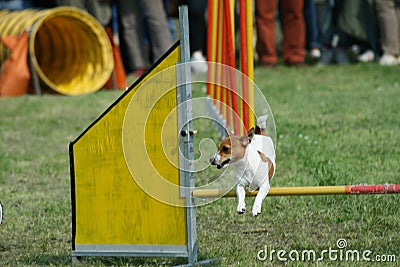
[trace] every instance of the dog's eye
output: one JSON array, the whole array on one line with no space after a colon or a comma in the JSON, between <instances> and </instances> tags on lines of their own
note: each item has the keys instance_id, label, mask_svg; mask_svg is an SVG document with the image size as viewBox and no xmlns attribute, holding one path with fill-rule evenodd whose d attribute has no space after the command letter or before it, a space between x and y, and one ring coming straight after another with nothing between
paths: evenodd
<instances>
[{"instance_id":1,"label":"dog's eye","mask_svg":"<svg viewBox=\"0 0 400 267\"><path fill-rule=\"evenodd\" d=\"M228 152L230 148L226 146L223 146L222 151L223 152Z\"/></svg>"}]
</instances>

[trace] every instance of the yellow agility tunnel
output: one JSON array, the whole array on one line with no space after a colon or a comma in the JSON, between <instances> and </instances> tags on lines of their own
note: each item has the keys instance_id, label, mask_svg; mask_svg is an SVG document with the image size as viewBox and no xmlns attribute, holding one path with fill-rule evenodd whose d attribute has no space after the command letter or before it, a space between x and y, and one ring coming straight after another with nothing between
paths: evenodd
<instances>
[{"instance_id":1,"label":"yellow agility tunnel","mask_svg":"<svg viewBox=\"0 0 400 267\"><path fill-rule=\"evenodd\" d=\"M110 77L114 67L113 56L110 41L101 24L87 12L73 7L59 7L51 9L39 10L8 11L2 10L0 14L0 37L19 35L26 29L30 32L28 47L28 57L41 82L43 89L49 89L58 93L68 95L76 95L90 93L101 89ZM4 45L0 43L0 65L6 60L10 52Z\"/></svg>"}]
</instances>

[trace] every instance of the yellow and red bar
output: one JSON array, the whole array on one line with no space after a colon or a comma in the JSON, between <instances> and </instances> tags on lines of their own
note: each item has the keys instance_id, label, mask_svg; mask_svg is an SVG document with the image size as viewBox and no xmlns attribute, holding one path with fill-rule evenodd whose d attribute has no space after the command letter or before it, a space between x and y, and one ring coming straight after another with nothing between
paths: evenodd
<instances>
[{"instance_id":1,"label":"yellow and red bar","mask_svg":"<svg viewBox=\"0 0 400 267\"><path fill-rule=\"evenodd\" d=\"M294 196L317 195L335 195L358 194L400 194L400 184L383 184L381 185L363 185L341 186L322 186L300 187L279 187L271 188L267 196ZM232 197L236 197L236 190L230 190L230 191L219 189L196 189L192 191L192 196L196 198L209 198ZM246 196L256 196L259 191L253 191L251 192L246 192Z\"/></svg>"}]
</instances>

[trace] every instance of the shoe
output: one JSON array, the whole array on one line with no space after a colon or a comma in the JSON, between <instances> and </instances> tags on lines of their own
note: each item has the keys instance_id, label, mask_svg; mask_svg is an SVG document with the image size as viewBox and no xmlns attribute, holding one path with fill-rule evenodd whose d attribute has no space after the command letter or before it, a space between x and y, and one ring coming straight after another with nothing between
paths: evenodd
<instances>
[{"instance_id":1,"label":"shoe","mask_svg":"<svg viewBox=\"0 0 400 267\"><path fill-rule=\"evenodd\" d=\"M320 59L318 63L318 65L330 65L332 62L334 54L333 55L333 50L330 48L323 48L322 53Z\"/></svg>"},{"instance_id":2,"label":"shoe","mask_svg":"<svg viewBox=\"0 0 400 267\"><path fill-rule=\"evenodd\" d=\"M207 72L208 68L208 66L206 60L201 51L196 51L192 54L191 59L191 69L194 74L199 73L203 73Z\"/></svg>"},{"instance_id":3,"label":"shoe","mask_svg":"<svg viewBox=\"0 0 400 267\"><path fill-rule=\"evenodd\" d=\"M366 51L357 57L357 60L360 62L370 62L374 61L375 57L375 55L373 51L372 50L368 50Z\"/></svg>"},{"instance_id":4,"label":"shoe","mask_svg":"<svg viewBox=\"0 0 400 267\"><path fill-rule=\"evenodd\" d=\"M347 49L346 49L342 47L336 47L334 50L334 55L336 63L340 65L349 64L350 60L349 62L348 52Z\"/></svg>"},{"instance_id":5,"label":"shoe","mask_svg":"<svg viewBox=\"0 0 400 267\"><path fill-rule=\"evenodd\" d=\"M310 55L312 59L319 59L321 56L321 52L319 48L312 48L310 51Z\"/></svg>"},{"instance_id":6,"label":"shoe","mask_svg":"<svg viewBox=\"0 0 400 267\"><path fill-rule=\"evenodd\" d=\"M396 56L386 53L385 52L381 58L380 58L379 62L381 66L394 66L399 64L400 63L398 58Z\"/></svg>"}]
</instances>

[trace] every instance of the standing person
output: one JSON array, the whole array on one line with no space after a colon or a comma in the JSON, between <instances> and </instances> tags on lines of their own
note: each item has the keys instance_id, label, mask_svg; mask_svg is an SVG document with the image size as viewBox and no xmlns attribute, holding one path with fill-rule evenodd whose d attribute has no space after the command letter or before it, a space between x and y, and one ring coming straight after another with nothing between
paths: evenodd
<instances>
[{"instance_id":1,"label":"standing person","mask_svg":"<svg viewBox=\"0 0 400 267\"><path fill-rule=\"evenodd\" d=\"M379 63L386 66L397 65L400 63L399 59L400 51L400 1L396 0L376 0L376 8L379 31L380 31L380 40L383 52L383 56L380 58Z\"/></svg>"},{"instance_id":2,"label":"standing person","mask_svg":"<svg viewBox=\"0 0 400 267\"><path fill-rule=\"evenodd\" d=\"M304 0L280 0L282 16L283 30L283 60L286 65L291 66L299 66L304 65L305 55L305 24L303 14ZM255 0L255 12L257 32L257 50L259 57L259 64L262 66L273 66L277 64L278 60L275 36L275 16L277 8L277 4L278 0Z\"/></svg>"},{"instance_id":3,"label":"standing person","mask_svg":"<svg viewBox=\"0 0 400 267\"><path fill-rule=\"evenodd\" d=\"M139 76L144 73L146 66L146 60L144 56L144 50L143 46L144 38L142 20L143 16L146 22L153 58L154 62L164 54L172 44L172 37L168 26L166 12L164 6L163 1L159 0L116 0L118 12L119 28L119 39L121 52L125 70L128 75Z\"/></svg>"}]
</instances>

